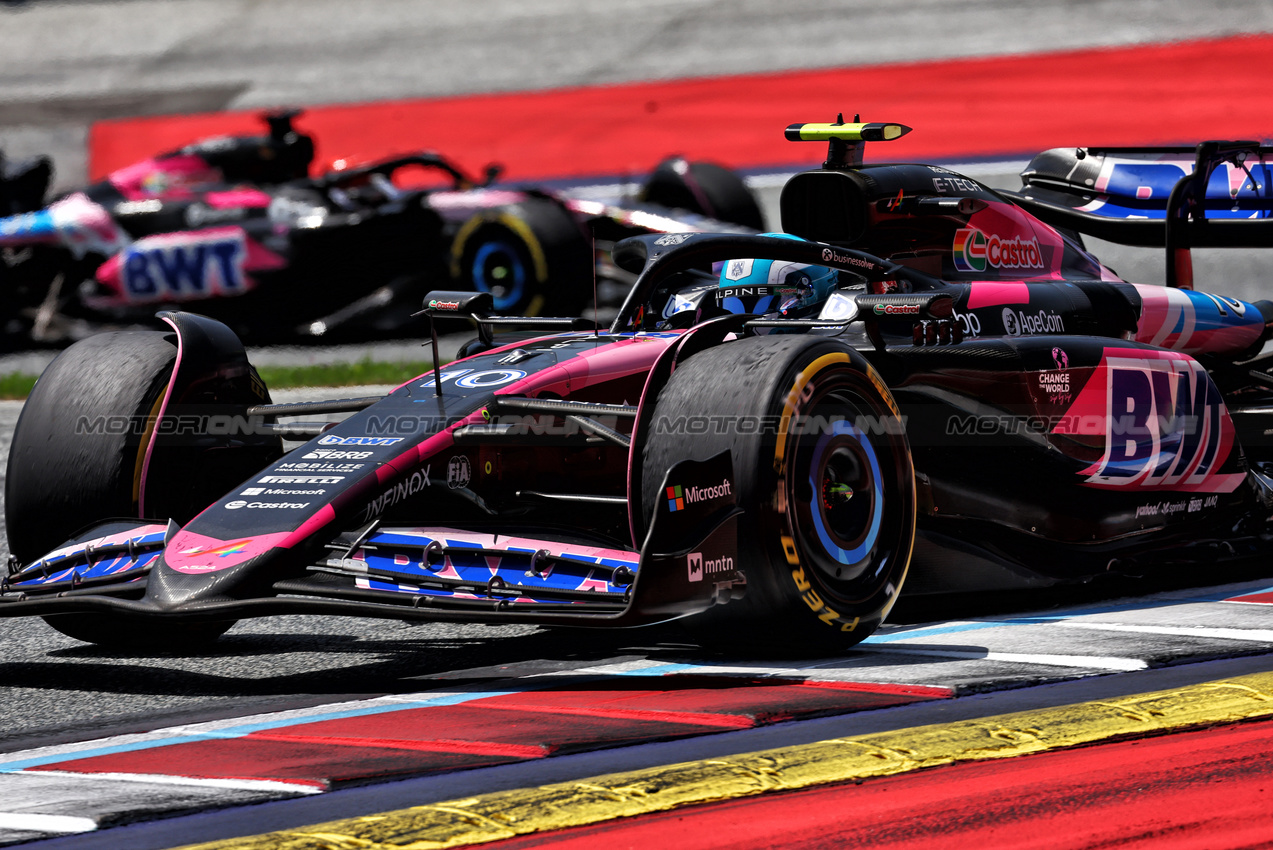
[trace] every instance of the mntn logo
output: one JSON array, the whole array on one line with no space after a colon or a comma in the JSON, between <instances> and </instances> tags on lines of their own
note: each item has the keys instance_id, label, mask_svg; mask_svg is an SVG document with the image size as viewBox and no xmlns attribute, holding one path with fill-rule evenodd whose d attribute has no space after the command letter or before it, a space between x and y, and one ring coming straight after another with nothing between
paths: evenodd
<instances>
[{"instance_id":1,"label":"mntn logo","mask_svg":"<svg viewBox=\"0 0 1273 850\"><path fill-rule=\"evenodd\" d=\"M701 551L687 554L688 582L698 582L703 580L705 574L710 573L714 574L728 572L734 570L734 559L727 554L717 558L705 560Z\"/></svg>"},{"instance_id":2,"label":"mntn logo","mask_svg":"<svg viewBox=\"0 0 1273 850\"><path fill-rule=\"evenodd\" d=\"M667 495L669 511L674 512L679 511L684 509L684 505L683 490L681 484L667 487Z\"/></svg>"}]
</instances>

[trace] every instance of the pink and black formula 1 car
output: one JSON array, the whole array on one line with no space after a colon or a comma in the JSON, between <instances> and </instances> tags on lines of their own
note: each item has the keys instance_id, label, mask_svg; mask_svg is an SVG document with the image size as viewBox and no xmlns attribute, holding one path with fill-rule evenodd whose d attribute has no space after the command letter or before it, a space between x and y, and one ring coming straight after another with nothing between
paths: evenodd
<instances>
[{"instance_id":1,"label":"pink and black formula 1 car","mask_svg":"<svg viewBox=\"0 0 1273 850\"><path fill-rule=\"evenodd\" d=\"M268 135L208 139L127 167L85 189L42 203L50 172L48 161L12 166L0 175L0 327L11 347L31 342L66 343L104 327L152 324L156 309L192 309L217 318L250 342L366 337L399 331L426 291L439 287L491 291L498 313L577 315L592 298L597 275L603 292L625 292L632 279L608 261L614 240L639 233L762 229L757 201L736 174L718 166L673 158L659 165L635 197L579 197L540 188L493 186L500 169L492 165L478 181L435 152L425 151L352 166L342 159L324 176L309 178L314 142L292 126L293 112L268 116Z\"/></svg>"},{"instance_id":2,"label":"pink and black formula 1 car","mask_svg":"<svg viewBox=\"0 0 1273 850\"><path fill-rule=\"evenodd\" d=\"M1268 552L1273 504L1273 372L1258 352L1270 335L1273 306L1121 281L1066 233L1088 223L1065 203L1030 202L1065 222L1059 230L972 179L929 165L862 165L862 142L898 137L902 125L845 123L789 127L789 138L830 140L826 166L791 178L782 195L783 235L671 234L636 236L616 248L616 260L640 276L608 329L580 328L581 320L492 318L490 294L435 292L425 302L430 316L475 314L481 333L462 358L374 399L273 405L233 335L221 324L185 313L166 314L170 331L99 335L69 348L50 366L21 414L8 466L7 517L13 560L0 600L0 615L37 614L70 636L105 643L211 640L238 618L294 612L414 619L629 627L684 616L706 639L737 651L833 653L871 634L902 594L1053 584ZM1209 219L1209 177L1239 165L1262 187L1271 177L1259 145L1203 144L1162 205L1191 239L1253 239L1268 223ZM279 420L337 410L353 413L335 426ZM1257 217L1270 205L1239 192ZM492 331L521 325L501 343ZM282 437L304 443L284 453Z\"/></svg>"}]
</instances>

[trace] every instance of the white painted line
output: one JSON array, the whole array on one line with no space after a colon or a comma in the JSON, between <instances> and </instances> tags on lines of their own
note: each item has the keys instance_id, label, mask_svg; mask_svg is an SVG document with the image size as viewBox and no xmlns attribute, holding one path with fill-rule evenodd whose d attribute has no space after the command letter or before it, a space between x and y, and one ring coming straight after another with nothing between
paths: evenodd
<instances>
[{"instance_id":1,"label":"white painted line","mask_svg":"<svg viewBox=\"0 0 1273 850\"><path fill-rule=\"evenodd\" d=\"M1146 626L1130 624L1092 623L1081 621L1060 621L1054 625L1072 628L1077 628L1104 631L1209 638L1267 643L1273 643L1273 630L1265 629L1251 629L1196 627Z\"/></svg>"},{"instance_id":2,"label":"white painted line","mask_svg":"<svg viewBox=\"0 0 1273 850\"><path fill-rule=\"evenodd\" d=\"M97 823L89 818L69 816L22 813L8 813L0 812L0 830L26 831L64 834L89 832L97 829Z\"/></svg>"},{"instance_id":3,"label":"white painted line","mask_svg":"<svg viewBox=\"0 0 1273 850\"><path fill-rule=\"evenodd\" d=\"M790 666L759 665L746 662L710 664L668 663L642 660L559 671L535 675L546 676L615 675L620 676L662 676L678 674L711 675L727 675L737 677L797 679L813 682L834 682L851 681L858 684L878 684L892 686L897 683L864 681L860 662L855 659L834 659ZM847 665L848 669L836 669L836 665Z\"/></svg>"},{"instance_id":4,"label":"white painted line","mask_svg":"<svg viewBox=\"0 0 1273 850\"><path fill-rule=\"evenodd\" d=\"M79 780L95 780L142 783L160 785L201 787L237 790L278 791L297 794L321 794L325 789L310 782L291 782L280 780L225 779L143 774L113 773L83 773L71 771L42 771L15 771L9 775L67 778Z\"/></svg>"},{"instance_id":5,"label":"white painted line","mask_svg":"<svg viewBox=\"0 0 1273 850\"><path fill-rule=\"evenodd\" d=\"M943 650L924 647L912 647L902 644L892 644L871 647L876 652L975 660L980 660L1086 669L1104 669L1120 671L1133 671L1147 669L1147 663L1139 659L1091 656L1024 654L993 652L982 652L971 650Z\"/></svg>"},{"instance_id":6,"label":"white painted line","mask_svg":"<svg viewBox=\"0 0 1273 850\"><path fill-rule=\"evenodd\" d=\"M1221 600L1225 603L1241 605L1259 606L1268 609L1272 603L1265 601L1265 602L1245 600L1237 598Z\"/></svg>"}]
</instances>

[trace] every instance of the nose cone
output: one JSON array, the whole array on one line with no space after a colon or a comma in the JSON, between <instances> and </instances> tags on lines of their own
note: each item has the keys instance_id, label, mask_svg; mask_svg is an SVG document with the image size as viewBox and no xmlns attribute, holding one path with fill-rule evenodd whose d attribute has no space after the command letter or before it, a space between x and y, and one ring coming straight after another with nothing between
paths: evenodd
<instances>
[{"instance_id":1,"label":"nose cone","mask_svg":"<svg viewBox=\"0 0 1273 850\"><path fill-rule=\"evenodd\" d=\"M160 609L173 610L204 603L271 594L270 585L284 574L300 558L293 550L277 546L288 533L275 533L234 540L220 540L183 530L174 535L154 565L148 579L146 599Z\"/></svg>"}]
</instances>

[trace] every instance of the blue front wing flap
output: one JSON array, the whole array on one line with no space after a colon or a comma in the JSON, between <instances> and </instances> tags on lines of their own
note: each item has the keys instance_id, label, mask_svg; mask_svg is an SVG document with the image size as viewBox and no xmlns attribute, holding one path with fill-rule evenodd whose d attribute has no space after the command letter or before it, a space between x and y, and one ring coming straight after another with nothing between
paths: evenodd
<instances>
[{"instance_id":1,"label":"blue front wing flap","mask_svg":"<svg viewBox=\"0 0 1273 850\"><path fill-rule=\"evenodd\" d=\"M560 602L581 594L608 594L620 601L638 569L639 553L587 546L555 544L540 540L446 529L387 529L371 536L347 557L331 559L311 570L350 576L359 588L451 598L489 598L492 593L525 602Z\"/></svg>"}]
</instances>

